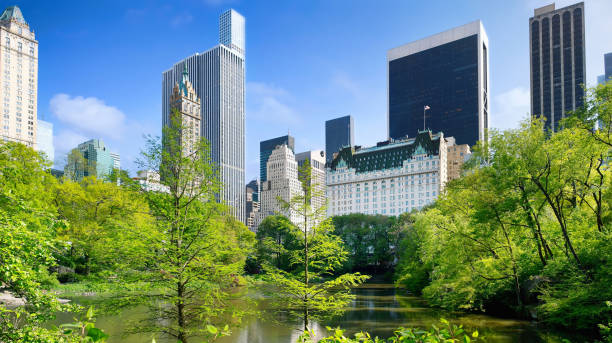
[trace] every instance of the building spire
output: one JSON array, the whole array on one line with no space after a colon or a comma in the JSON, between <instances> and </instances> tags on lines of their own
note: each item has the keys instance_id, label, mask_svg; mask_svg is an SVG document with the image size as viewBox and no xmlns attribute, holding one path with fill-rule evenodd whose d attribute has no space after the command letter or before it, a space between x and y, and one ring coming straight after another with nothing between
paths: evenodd
<instances>
[{"instance_id":1,"label":"building spire","mask_svg":"<svg viewBox=\"0 0 612 343\"><path fill-rule=\"evenodd\" d=\"M182 73L182 78L179 84L179 91L185 96L189 95L188 94L187 86L188 76L187 64L185 62L184 67L184 69Z\"/></svg>"}]
</instances>

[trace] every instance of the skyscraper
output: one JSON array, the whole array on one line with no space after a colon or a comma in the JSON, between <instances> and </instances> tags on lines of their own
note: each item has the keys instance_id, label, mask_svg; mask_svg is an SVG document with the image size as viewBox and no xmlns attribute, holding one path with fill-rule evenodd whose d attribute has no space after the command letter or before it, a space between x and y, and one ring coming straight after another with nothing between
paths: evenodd
<instances>
[{"instance_id":1,"label":"skyscraper","mask_svg":"<svg viewBox=\"0 0 612 343\"><path fill-rule=\"evenodd\" d=\"M92 139L78 145L69 155L64 170L64 175L73 180L78 181L88 176L95 176L98 178L103 178L112 172L114 164L113 158L102 140L96 139Z\"/></svg>"},{"instance_id":2,"label":"skyscraper","mask_svg":"<svg viewBox=\"0 0 612 343\"><path fill-rule=\"evenodd\" d=\"M210 145L212 161L219 165L220 179L224 186L219 198L234 209L236 217L241 221L245 222L245 175L244 170L245 162L245 45L244 18L234 10L229 10L220 16L220 44L202 53L197 53L177 63L170 69L163 73L162 88L162 123L165 127L170 124L170 97L175 83L179 81L186 65L188 77L201 101L201 136L207 139Z\"/></svg>"},{"instance_id":3,"label":"skyscraper","mask_svg":"<svg viewBox=\"0 0 612 343\"><path fill-rule=\"evenodd\" d=\"M324 150L312 150L304 152L295 155L295 159L298 164L298 168L302 168L307 159L311 166L311 185L313 188L314 192L311 202L313 209L317 210L325 205L325 191L326 177L325 179L326 172L325 170L326 158Z\"/></svg>"},{"instance_id":4,"label":"skyscraper","mask_svg":"<svg viewBox=\"0 0 612 343\"><path fill-rule=\"evenodd\" d=\"M325 149L327 163L331 162L333 158L333 154L339 152L342 147L354 145L354 124L352 116L348 115L348 116L341 117L325 121L325 138L326 142Z\"/></svg>"},{"instance_id":5,"label":"skyscraper","mask_svg":"<svg viewBox=\"0 0 612 343\"><path fill-rule=\"evenodd\" d=\"M607 80L608 82L611 77L612 79L612 52L604 55L604 65L605 72L604 74L606 82Z\"/></svg>"},{"instance_id":6,"label":"skyscraper","mask_svg":"<svg viewBox=\"0 0 612 343\"><path fill-rule=\"evenodd\" d=\"M120 154L118 153L113 152L109 152L109 154L111 158L112 164L112 168L115 169L120 170L121 168L120 158Z\"/></svg>"},{"instance_id":7,"label":"skyscraper","mask_svg":"<svg viewBox=\"0 0 612 343\"><path fill-rule=\"evenodd\" d=\"M388 70L388 137L392 139L401 139L414 134L419 130L430 129L435 132L442 131L447 136L454 136L459 144L475 145L478 140L484 140L489 126L488 111L489 90L488 69L488 37L480 20L391 49L387 52Z\"/></svg>"},{"instance_id":8,"label":"skyscraper","mask_svg":"<svg viewBox=\"0 0 612 343\"><path fill-rule=\"evenodd\" d=\"M49 122L41 120L38 120L38 129L36 140L37 150L46 154L47 160L53 163L55 157L54 153L53 134L53 124Z\"/></svg>"},{"instance_id":9,"label":"skyscraper","mask_svg":"<svg viewBox=\"0 0 612 343\"><path fill-rule=\"evenodd\" d=\"M559 123L568 113L583 105L585 77L585 38L584 3L581 2L570 6L556 10L554 3L534 10L534 16L529 19L530 44L531 94L531 112L533 116L544 116L546 120L545 126L554 131L559 130Z\"/></svg>"},{"instance_id":10,"label":"skyscraper","mask_svg":"<svg viewBox=\"0 0 612 343\"><path fill-rule=\"evenodd\" d=\"M260 181L263 182L267 180L267 163L270 156L272 152L277 146L282 145L287 145L290 150L294 153L294 148L295 142L294 137L289 135L285 135L280 137L274 138L260 142Z\"/></svg>"},{"instance_id":11,"label":"skyscraper","mask_svg":"<svg viewBox=\"0 0 612 343\"><path fill-rule=\"evenodd\" d=\"M37 140L37 95L38 61L38 43L35 39L35 35L26 22L19 7L12 6L5 9L0 18L0 44L3 48L0 52L0 73L3 78L3 85L0 89L0 97L4 99L0 129L0 139L19 142L34 148Z\"/></svg>"},{"instance_id":12,"label":"skyscraper","mask_svg":"<svg viewBox=\"0 0 612 343\"><path fill-rule=\"evenodd\" d=\"M260 201L260 209L257 215L255 226L258 227L265 217L279 213L288 217L294 224L298 224L302 220L297 212L292 208L284 209L278 199L280 198L287 202L296 196L304 194L298 177L298 166L293 151L286 145L278 145L269 157L267 164L267 181L261 182Z\"/></svg>"}]
</instances>

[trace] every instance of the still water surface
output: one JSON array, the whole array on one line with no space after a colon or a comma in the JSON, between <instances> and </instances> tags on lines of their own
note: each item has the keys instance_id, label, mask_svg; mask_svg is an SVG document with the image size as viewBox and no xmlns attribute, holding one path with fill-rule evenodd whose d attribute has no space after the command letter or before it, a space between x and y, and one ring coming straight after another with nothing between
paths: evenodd
<instances>
[{"instance_id":1,"label":"still water surface","mask_svg":"<svg viewBox=\"0 0 612 343\"><path fill-rule=\"evenodd\" d=\"M563 337L575 342L584 341L578 337L571 337L539 328L530 322L510 319L503 319L481 314L470 314L451 312L427 307L423 299L409 295L407 291L395 288L389 284L367 284L353 290L356 298L344 314L332 320L320 323L315 323L314 327L318 337L325 333L326 326L343 328L349 334L361 331L369 331L373 336L388 337L400 326L428 328L431 324L438 324L441 316L458 325L461 324L469 330L478 330L483 341L496 343L517 342L561 342ZM235 328L231 336L220 339L220 343L294 343L300 333L301 323L281 318L271 318L260 313L245 319L243 328ZM144 317L147 311L146 307L135 307L124 311L117 315L98 317L97 325L111 336L108 342L151 343L151 335L145 334L124 336L125 330L131 326L130 322ZM157 343L167 343L175 341L156 336ZM70 317L57 318L57 323L71 321ZM259 306L264 309L267 302L262 301ZM83 299L75 299L76 302L84 302ZM193 342L200 342L195 338Z\"/></svg>"}]
</instances>

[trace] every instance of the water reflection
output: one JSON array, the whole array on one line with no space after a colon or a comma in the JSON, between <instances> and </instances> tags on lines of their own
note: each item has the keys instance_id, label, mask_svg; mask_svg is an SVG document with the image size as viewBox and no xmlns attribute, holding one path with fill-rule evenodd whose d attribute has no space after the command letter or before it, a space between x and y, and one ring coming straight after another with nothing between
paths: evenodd
<instances>
[{"instance_id":1,"label":"water reflection","mask_svg":"<svg viewBox=\"0 0 612 343\"><path fill-rule=\"evenodd\" d=\"M354 290L356 298L343 315L321 323L314 323L313 328L319 338L326 333L325 326L341 327L349 334L361 331L368 331L374 336L389 337L397 327L416 327L427 328L432 324L438 324L441 316L456 324L463 324L469 331L477 329L486 342L502 343L513 342L561 342L561 336L553 332L541 330L529 322L491 317L486 315L458 313L429 308L421 298L410 296L405 290L393 288L391 284L367 284ZM244 319L244 327L235 329L231 336L220 339L219 343L294 343L302 332L303 323L292 321L273 311L265 311L270 304L265 299L259 302L260 313ZM132 323L146 316L148 309L142 306L126 310L116 316L101 316L98 320L98 326L110 334L111 338L108 342L143 343L151 343L151 334L122 336ZM57 319L58 323L72 321L71 315ZM158 343L176 342L174 340L155 337ZM584 341L578 337L571 337L571 341ZM74 299L79 303L86 303L86 299Z\"/></svg>"}]
</instances>

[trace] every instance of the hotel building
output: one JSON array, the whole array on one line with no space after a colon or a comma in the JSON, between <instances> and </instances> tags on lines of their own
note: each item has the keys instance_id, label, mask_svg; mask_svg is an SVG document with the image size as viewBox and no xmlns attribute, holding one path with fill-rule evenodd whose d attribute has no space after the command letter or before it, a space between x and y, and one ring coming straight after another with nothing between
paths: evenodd
<instances>
[{"instance_id":1,"label":"hotel building","mask_svg":"<svg viewBox=\"0 0 612 343\"><path fill-rule=\"evenodd\" d=\"M327 216L333 216L354 213L390 215L394 216L417 209L432 203L444 188L447 178L447 143L442 132L434 134L430 130L418 132L416 137L382 142L373 147L364 148L357 146L343 148L328 166L326 177L328 207Z\"/></svg>"},{"instance_id":2,"label":"hotel building","mask_svg":"<svg viewBox=\"0 0 612 343\"><path fill-rule=\"evenodd\" d=\"M36 148L37 136L37 90L38 68L38 43L35 38L34 32L26 22L19 7L12 6L5 9L0 18L0 72L2 79L2 87L0 87L0 99L2 99L2 115L0 129L0 139L7 141L13 141L22 143L30 147Z\"/></svg>"}]
</instances>

